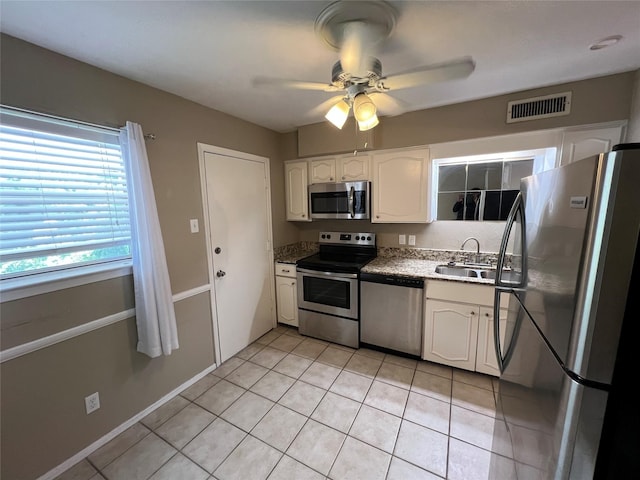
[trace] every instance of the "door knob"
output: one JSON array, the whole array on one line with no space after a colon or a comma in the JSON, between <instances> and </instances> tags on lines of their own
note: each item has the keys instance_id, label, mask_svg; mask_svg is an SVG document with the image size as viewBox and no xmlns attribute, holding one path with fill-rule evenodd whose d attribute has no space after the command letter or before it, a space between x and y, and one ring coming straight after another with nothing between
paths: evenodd
<instances>
[{"instance_id":1,"label":"door knob","mask_svg":"<svg viewBox=\"0 0 640 480\"><path fill-rule=\"evenodd\" d=\"M220 278L220 277L224 277L226 274L226 272L221 270L220 270L216 272L216 276Z\"/></svg>"}]
</instances>

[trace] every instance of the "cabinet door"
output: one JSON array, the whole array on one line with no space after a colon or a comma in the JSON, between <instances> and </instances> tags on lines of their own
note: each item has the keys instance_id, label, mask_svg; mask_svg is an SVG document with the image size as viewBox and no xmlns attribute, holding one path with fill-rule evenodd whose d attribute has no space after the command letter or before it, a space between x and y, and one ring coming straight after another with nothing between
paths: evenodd
<instances>
[{"instance_id":1,"label":"cabinet door","mask_svg":"<svg viewBox=\"0 0 640 480\"><path fill-rule=\"evenodd\" d=\"M494 322L493 309L488 307L481 307L479 311L478 338L477 344L476 367L476 371L500 377L495 350L494 333ZM507 313L507 309L500 309L500 329L501 347L504 347L504 341Z\"/></svg>"},{"instance_id":2,"label":"cabinet door","mask_svg":"<svg viewBox=\"0 0 640 480\"><path fill-rule=\"evenodd\" d=\"M309 184L318 183L327 183L336 181L336 158L327 158L325 159L310 160L309 165L310 165L309 178Z\"/></svg>"},{"instance_id":3,"label":"cabinet door","mask_svg":"<svg viewBox=\"0 0 640 480\"><path fill-rule=\"evenodd\" d=\"M369 180L369 169L370 159L369 155L359 156L348 155L350 156L339 157L337 160L337 178L341 181L360 181Z\"/></svg>"},{"instance_id":4,"label":"cabinet door","mask_svg":"<svg viewBox=\"0 0 640 480\"><path fill-rule=\"evenodd\" d=\"M372 223L426 223L428 219L428 207L427 203L428 191L428 149L421 149L400 152L373 154L372 163L372 208L373 212Z\"/></svg>"},{"instance_id":5,"label":"cabinet door","mask_svg":"<svg viewBox=\"0 0 640 480\"><path fill-rule=\"evenodd\" d=\"M297 327L298 325L297 290L296 279L277 276L276 280L277 312L278 322L281 323Z\"/></svg>"},{"instance_id":6,"label":"cabinet door","mask_svg":"<svg viewBox=\"0 0 640 480\"><path fill-rule=\"evenodd\" d=\"M569 131L564 133L562 147L560 164L561 166L601 153L610 151L613 146L621 141L623 130L621 125L616 127L590 129L578 131Z\"/></svg>"},{"instance_id":7,"label":"cabinet door","mask_svg":"<svg viewBox=\"0 0 640 480\"><path fill-rule=\"evenodd\" d=\"M423 355L425 360L448 365L468 370L475 371L478 327L478 307L470 305L451 302L445 302L427 299L425 306L425 327Z\"/></svg>"},{"instance_id":8,"label":"cabinet door","mask_svg":"<svg viewBox=\"0 0 640 480\"><path fill-rule=\"evenodd\" d=\"M308 193L307 189L308 171L308 166L306 161L299 161L285 163L286 216L286 219L290 221L309 221L308 206Z\"/></svg>"}]
</instances>

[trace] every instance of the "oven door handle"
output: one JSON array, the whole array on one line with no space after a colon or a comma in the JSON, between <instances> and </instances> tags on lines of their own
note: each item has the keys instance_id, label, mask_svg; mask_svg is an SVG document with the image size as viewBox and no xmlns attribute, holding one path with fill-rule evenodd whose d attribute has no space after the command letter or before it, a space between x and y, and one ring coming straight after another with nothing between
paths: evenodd
<instances>
[{"instance_id":1,"label":"oven door handle","mask_svg":"<svg viewBox=\"0 0 640 480\"><path fill-rule=\"evenodd\" d=\"M297 268L297 272L309 276L320 278L333 277L349 279L355 279L359 276L354 273L340 273L334 272L316 271Z\"/></svg>"}]
</instances>

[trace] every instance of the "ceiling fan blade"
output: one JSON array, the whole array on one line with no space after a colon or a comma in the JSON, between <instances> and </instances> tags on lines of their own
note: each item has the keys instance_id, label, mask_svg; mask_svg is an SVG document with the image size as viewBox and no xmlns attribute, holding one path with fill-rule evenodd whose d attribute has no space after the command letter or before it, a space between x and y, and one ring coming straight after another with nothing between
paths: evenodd
<instances>
[{"instance_id":1,"label":"ceiling fan blade","mask_svg":"<svg viewBox=\"0 0 640 480\"><path fill-rule=\"evenodd\" d=\"M475 70L475 62L469 56L463 59L444 63L425 66L405 72L384 77L380 82L385 89L394 90L453 80L466 78Z\"/></svg>"},{"instance_id":2,"label":"ceiling fan blade","mask_svg":"<svg viewBox=\"0 0 640 480\"><path fill-rule=\"evenodd\" d=\"M397 98L383 92L372 92L369 94L379 111L386 116L396 116L401 114L408 110L408 104Z\"/></svg>"},{"instance_id":3,"label":"ceiling fan blade","mask_svg":"<svg viewBox=\"0 0 640 480\"><path fill-rule=\"evenodd\" d=\"M330 92L334 92L339 89L333 85L326 83L302 81L267 77L256 77L252 81L253 87L289 88L303 90L310 90Z\"/></svg>"}]
</instances>

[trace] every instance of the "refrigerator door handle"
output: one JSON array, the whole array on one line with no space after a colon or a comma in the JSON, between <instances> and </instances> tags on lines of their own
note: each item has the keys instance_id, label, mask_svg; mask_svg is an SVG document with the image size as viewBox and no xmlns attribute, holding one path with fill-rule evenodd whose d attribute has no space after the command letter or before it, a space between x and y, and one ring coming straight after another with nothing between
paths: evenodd
<instances>
[{"instance_id":1,"label":"refrigerator door handle","mask_svg":"<svg viewBox=\"0 0 640 480\"><path fill-rule=\"evenodd\" d=\"M493 316L494 320L493 325L494 345L498 367L500 373L502 374L504 370L504 360L503 360L500 342L500 295L502 292L496 288L494 292L494 309Z\"/></svg>"},{"instance_id":2,"label":"refrigerator door handle","mask_svg":"<svg viewBox=\"0 0 640 480\"><path fill-rule=\"evenodd\" d=\"M495 283L496 287L522 287L524 280L524 264L522 270L522 277L518 283L509 282L505 283L502 278L507 248L511 232L519 213L522 222L524 225L524 214L522 192L519 192L513 204L508 216L499 252L496 268L496 276ZM524 228L522 228L521 237L521 244L522 258L526 259L524 235Z\"/></svg>"},{"instance_id":3,"label":"refrigerator door handle","mask_svg":"<svg viewBox=\"0 0 640 480\"><path fill-rule=\"evenodd\" d=\"M506 349L503 353L502 349L500 335L500 294L506 294L513 295L513 291L506 289L496 288L494 294L494 320L493 324L494 346L499 370L502 375L509 362L513 353L515 346L514 340L517 336L523 320L523 310L517 296L514 296L518 304L518 308L517 312L509 312L509 314L513 313L517 316L513 321L513 330L509 339L505 338ZM505 320L508 324L510 320L509 316ZM507 326L504 330L508 331Z\"/></svg>"}]
</instances>

